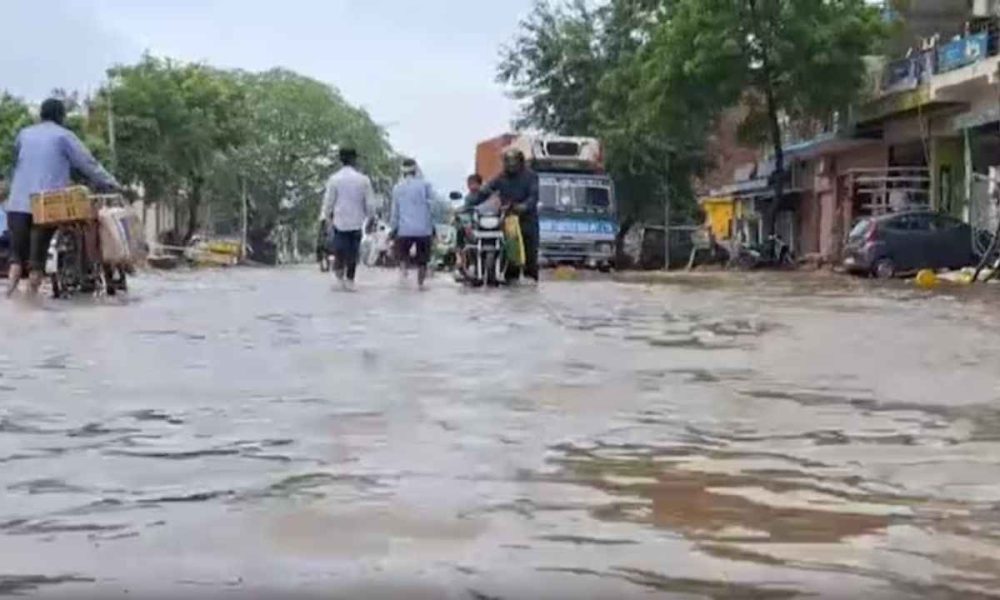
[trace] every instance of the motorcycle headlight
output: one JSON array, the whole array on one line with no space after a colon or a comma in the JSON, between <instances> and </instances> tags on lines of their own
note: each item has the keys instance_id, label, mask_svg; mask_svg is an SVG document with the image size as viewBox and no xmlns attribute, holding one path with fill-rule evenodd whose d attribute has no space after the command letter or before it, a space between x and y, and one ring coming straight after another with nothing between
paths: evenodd
<instances>
[{"instance_id":1,"label":"motorcycle headlight","mask_svg":"<svg viewBox=\"0 0 1000 600\"><path fill-rule=\"evenodd\" d=\"M497 229L500 225L500 221L499 217L493 216L483 216L485 217L480 217L479 224L481 228L486 229Z\"/></svg>"}]
</instances>

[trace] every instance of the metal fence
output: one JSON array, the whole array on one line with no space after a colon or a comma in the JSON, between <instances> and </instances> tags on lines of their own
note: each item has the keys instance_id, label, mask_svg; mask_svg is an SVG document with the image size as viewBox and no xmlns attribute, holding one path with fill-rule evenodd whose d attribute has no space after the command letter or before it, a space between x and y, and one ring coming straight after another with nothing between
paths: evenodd
<instances>
[{"instance_id":1,"label":"metal fence","mask_svg":"<svg viewBox=\"0 0 1000 600\"><path fill-rule=\"evenodd\" d=\"M876 216L905 210L930 208L931 178L929 169L921 167L892 167L881 168L854 169L847 171L844 177L847 188L855 198L859 199L859 207L864 215L872 215Z\"/></svg>"},{"instance_id":2,"label":"metal fence","mask_svg":"<svg viewBox=\"0 0 1000 600\"><path fill-rule=\"evenodd\" d=\"M990 193L989 177L977 173L973 183L972 194L969 200L969 221L975 232L974 239L975 250L980 254L985 253L988 249L991 235L996 232L1000 223L1000 207Z\"/></svg>"}]
</instances>

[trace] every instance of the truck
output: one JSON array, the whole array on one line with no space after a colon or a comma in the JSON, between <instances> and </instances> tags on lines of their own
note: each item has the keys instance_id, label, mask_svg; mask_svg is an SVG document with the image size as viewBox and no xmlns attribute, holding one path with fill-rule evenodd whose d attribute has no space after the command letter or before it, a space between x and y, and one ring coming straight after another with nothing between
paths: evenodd
<instances>
[{"instance_id":1,"label":"truck","mask_svg":"<svg viewBox=\"0 0 1000 600\"><path fill-rule=\"evenodd\" d=\"M613 264L618 227L614 184L603 167L603 151L600 141L594 138L521 133L503 135L478 143L476 154L476 171L488 182L502 173L504 153L510 149L519 149L524 153L528 165L539 177L540 264L547 266L570 265L608 270Z\"/></svg>"}]
</instances>

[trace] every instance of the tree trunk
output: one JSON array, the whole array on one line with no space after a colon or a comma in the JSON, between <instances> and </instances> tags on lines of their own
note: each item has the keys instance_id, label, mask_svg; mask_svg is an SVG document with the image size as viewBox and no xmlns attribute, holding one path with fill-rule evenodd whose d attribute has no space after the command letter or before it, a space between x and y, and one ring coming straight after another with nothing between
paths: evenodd
<instances>
[{"instance_id":1,"label":"tree trunk","mask_svg":"<svg viewBox=\"0 0 1000 600\"><path fill-rule=\"evenodd\" d=\"M773 68L770 52L770 37L764 33L757 7L757 0L748 0L752 29L759 47L759 54L761 78L760 85L764 94L771 140L773 145L775 164L775 169L772 175L774 196L763 216L763 229L764 243L775 233L776 215L784 194L784 181L785 159L780 121L774 82Z\"/></svg>"},{"instance_id":2,"label":"tree trunk","mask_svg":"<svg viewBox=\"0 0 1000 600\"><path fill-rule=\"evenodd\" d=\"M770 122L772 142L775 155L775 170L772 176L773 180L774 197L765 212L764 225L764 235L766 239L775 233L776 215L784 194L784 186L785 160L782 136L776 103L772 86L768 75L767 89L766 93L768 108L768 117Z\"/></svg>"},{"instance_id":3,"label":"tree trunk","mask_svg":"<svg viewBox=\"0 0 1000 600\"><path fill-rule=\"evenodd\" d=\"M191 193L188 198L188 216L186 231L185 235L183 239L185 245L189 244L191 240L197 232L199 227L198 218L199 210L202 202L203 186L203 181L199 176L192 179Z\"/></svg>"},{"instance_id":4,"label":"tree trunk","mask_svg":"<svg viewBox=\"0 0 1000 600\"><path fill-rule=\"evenodd\" d=\"M616 268L621 269L625 268L628 263L624 247L625 239L636 222L635 216L627 216L620 224L615 240L615 246ZM634 267L634 265L628 265L628 268Z\"/></svg>"}]
</instances>

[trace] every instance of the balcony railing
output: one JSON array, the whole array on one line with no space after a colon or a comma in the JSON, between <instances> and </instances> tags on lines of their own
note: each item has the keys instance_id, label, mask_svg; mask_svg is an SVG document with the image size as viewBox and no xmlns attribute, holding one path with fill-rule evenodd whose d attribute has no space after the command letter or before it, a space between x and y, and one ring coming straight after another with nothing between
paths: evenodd
<instances>
[{"instance_id":1,"label":"balcony railing","mask_svg":"<svg viewBox=\"0 0 1000 600\"><path fill-rule=\"evenodd\" d=\"M929 169L918 167L896 167L881 169L850 169L844 176L846 186L855 201L855 205L862 215L877 216L894 212L929 208L931 204L931 178Z\"/></svg>"},{"instance_id":2,"label":"balcony railing","mask_svg":"<svg viewBox=\"0 0 1000 600\"><path fill-rule=\"evenodd\" d=\"M1000 31L995 23L989 22L966 35L946 42L936 43L931 47L886 64L881 80L881 95L915 89L928 82L932 76L956 70L976 63L998 54L1000 50Z\"/></svg>"}]
</instances>

